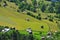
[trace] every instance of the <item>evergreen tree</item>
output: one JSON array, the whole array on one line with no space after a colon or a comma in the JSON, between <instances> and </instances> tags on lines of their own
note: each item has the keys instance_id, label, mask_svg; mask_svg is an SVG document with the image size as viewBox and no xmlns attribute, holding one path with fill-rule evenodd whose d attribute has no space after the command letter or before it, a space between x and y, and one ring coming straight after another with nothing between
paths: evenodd
<instances>
[{"instance_id":1,"label":"evergreen tree","mask_svg":"<svg viewBox=\"0 0 60 40\"><path fill-rule=\"evenodd\" d=\"M55 9L57 14L59 14L60 12L60 2L57 2L55 5Z\"/></svg>"},{"instance_id":2,"label":"evergreen tree","mask_svg":"<svg viewBox=\"0 0 60 40\"><path fill-rule=\"evenodd\" d=\"M41 10L43 13L46 9L46 5L44 4L43 4Z\"/></svg>"},{"instance_id":3,"label":"evergreen tree","mask_svg":"<svg viewBox=\"0 0 60 40\"><path fill-rule=\"evenodd\" d=\"M53 5L52 7L51 5L48 9L49 13L53 13L54 11Z\"/></svg>"}]
</instances>

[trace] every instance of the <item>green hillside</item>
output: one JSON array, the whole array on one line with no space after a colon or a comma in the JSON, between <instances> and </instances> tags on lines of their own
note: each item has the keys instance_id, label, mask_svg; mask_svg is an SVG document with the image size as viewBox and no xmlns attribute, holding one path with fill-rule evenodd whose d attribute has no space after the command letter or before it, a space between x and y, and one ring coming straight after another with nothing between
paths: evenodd
<instances>
[{"instance_id":1,"label":"green hillside","mask_svg":"<svg viewBox=\"0 0 60 40\"><path fill-rule=\"evenodd\" d=\"M0 0L0 40L59 40L60 38L60 2L57 1L56 3L56 1L54 2L50 0Z\"/></svg>"},{"instance_id":2,"label":"green hillside","mask_svg":"<svg viewBox=\"0 0 60 40\"><path fill-rule=\"evenodd\" d=\"M28 28L32 28L32 30L36 30L36 31L45 31L46 32L50 30L53 31L57 30L58 29L57 24L53 22L49 22L48 20L45 21L45 20L38 20L30 16L27 15L24 13L21 12L21 13L16 12L16 9L10 8L10 6L17 8L17 6L16 7L14 3L9 3L9 2L7 2L8 3L8 6L4 8L4 7L0 7L0 25L4 25L5 26L15 27L16 29L18 29L18 30L24 30ZM30 21L25 20L28 18L30 19ZM44 29L41 28L41 26L44 26ZM42 17L43 17L43 14L42 14ZM52 29L51 27L53 27ZM14 6L11 6L14 5ZM13 4L11 5L11 4ZM51 25L53 25L51 26ZM54 29L53 29L54 28Z\"/></svg>"},{"instance_id":3,"label":"green hillside","mask_svg":"<svg viewBox=\"0 0 60 40\"><path fill-rule=\"evenodd\" d=\"M39 30L37 31L42 30L40 27L42 25L47 27L43 28L46 29L47 32L49 29L48 25L44 22L42 21L40 21L29 16L21 13L18 13L7 8L4 8L0 7L0 25L4 25L8 26L15 27L20 30L23 30L30 27L34 30ZM31 20L29 22L25 20L27 19L25 18L29 18Z\"/></svg>"}]
</instances>

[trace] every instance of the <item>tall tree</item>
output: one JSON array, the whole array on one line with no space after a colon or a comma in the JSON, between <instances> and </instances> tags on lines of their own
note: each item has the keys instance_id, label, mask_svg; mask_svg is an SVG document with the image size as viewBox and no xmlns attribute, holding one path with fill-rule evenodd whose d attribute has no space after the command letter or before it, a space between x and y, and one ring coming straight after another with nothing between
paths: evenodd
<instances>
[{"instance_id":1,"label":"tall tree","mask_svg":"<svg viewBox=\"0 0 60 40\"><path fill-rule=\"evenodd\" d=\"M43 13L46 9L46 5L44 3L41 8L41 10Z\"/></svg>"},{"instance_id":2,"label":"tall tree","mask_svg":"<svg viewBox=\"0 0 60 40\"><path fill-rule=\"evenodd\" d=\"M52 7L51 5L48 9L49 13L53 13L54 11L53 5Z\"/></svg>"},{"instance_id":3,"label":"tall tree","mask_svg":"<svg viewBox=\"0 0 60 40\"><path fill-rule=\"evenodd\" d=\"M60 12L60 2L58 2L55 4L56 12L58 15Z\"/></svg>"}]
</instances>

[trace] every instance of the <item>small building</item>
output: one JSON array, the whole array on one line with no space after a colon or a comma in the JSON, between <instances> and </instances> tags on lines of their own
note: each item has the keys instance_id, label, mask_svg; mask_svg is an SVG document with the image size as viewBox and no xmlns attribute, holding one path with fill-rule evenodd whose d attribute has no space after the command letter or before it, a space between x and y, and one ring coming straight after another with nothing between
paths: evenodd
<instances>
[{"instance_id":1,"label":"small building","mask_svg":"<svg viewBox=\"0 0 60 40\"><path fill-rule=\"evenodd\" d=\"M6 1L3 1L5 2L1 5L4 7L8 6L7 5Z\"/></svg>"},{"instance_id":2,"label":"small building","mask_svg":"<svg viewBox=\"0 0 60 40\"><path fill-rule=\"evenodd\" d=\"M30 33L28 34L32 34L32 32L31 28L27 28L26 31Z\"/></svg>"},{"instance_id":3,"label":"small building","mask_svg":"<svg viewBox=\"0 0 60 40\"><path fill-rule=\"evenodd\" d=\"M45 40L45 37L41 37L41 40Z\"/></svg>"},{"instance_id":4,"label":"small building","mask_svg":"<svg viewBox=\"0 0 60 40\"><path fill-rule=\"evenodd\" d=\"M51 36L47 36L47 38L51 38Z\"/></svg>"},{"instance_id":5,"label":"small building","mask_svg":"<svg viewBox=\"0 0 60 40\"><path fill-rule=\"evenodd\" d=\"M7 32L11 29L8 28L5 28L1 31L3 32Z\"/></svg>"},{"instance_id":6,"label":"small building","mask_svg":"<svg viewBox=\"0 0 60 40\"><path fill-rule=\"evenodd\" d=\"M47 33L48 37L49 36L53 34L50 32Z\"/></svg>"}]
</instances>

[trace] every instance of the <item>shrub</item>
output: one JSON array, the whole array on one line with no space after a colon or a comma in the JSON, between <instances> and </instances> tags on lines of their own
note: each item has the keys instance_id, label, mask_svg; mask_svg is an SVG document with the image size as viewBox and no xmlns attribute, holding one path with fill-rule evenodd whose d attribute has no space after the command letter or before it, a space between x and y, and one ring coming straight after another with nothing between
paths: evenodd
<instances>
[{"instance_id":1,"label":"shrub","mask_svg":"<svg viewBox=\"0 0 60 40\"><path fill-rule=\"evenodd\" d=\"M58 20L57 25L60 30L60 22Z\"/></svg>"},{"instance_id":2,"label":"shrub","mask_svg":"<svg viewBox=\"0 0 60 40\"><path fill-rule=\"evenodd\" d=\"M31 13L29 12L27 12L27 15L31 15Z\"/></svg>"},{"instance_id":3,"label":"shrub","mask_svg":"<svg viewBox=\"0 0 60 40\"><path fill-rule=\"evenodd\" d=\"M48 19L46 16L44 19Z\"/></svg>"},{"instance_id":4,"label":"shrub","mask_svg":"<svg viewBox=\"0 0 60 40\"><path fill-rule=\"evenodd\" d=\"M42 35L42 31L40 31L40 35Z\"/></svg>"},{"instance_id":5,"label":"shrub","mask_svg":"<svg viewBox=\"0 0 60 40\"><path fill-rule=\"evenodd\" d=\"M32 34L29 34L28 39L29 40L34 40L34 38Z\"/></svg>"},{"instance_id":6,"label":"shrub","mask_svg":"<svg viewBox=\"0 0 60 40\"><path fill-rule=\"evenodd\" d=\"M58 16L56 15L53 17L58 18Z\"/></svg>"},{"instance_id":7,"label":"shrub","mask_svg":"<svg viewBox=\"0 0 60 40\"><path fill-rule=\"evenodd\" d=\"M1 8L1 3L0 6Z\"/></svg>"},{"instance_id":8,"label":"shrub","mask_svg":"<svg viewBox=\"0 0 60 40\"><path fill-rule=\"evenodd\" d=\"M38 16L41 16L41 14L38 14Z\"/></svg>"},{"instance_id":9,"label":"shrub","mask_svg":"<svg viewBox=\"0 0 60 40\"><path fill-rule=\"evenodd\" d=\"M36 20L37 19L41 20L41 17L40 16L36 16Z\"/></svg>"},{"instance_id":10,"label":"shrub","mask_svg":"<svg viewBox=\"0 0 60 40\"><path fill-rule=\"evenodd\" d=\"M57 20L56 23L58 23Z\"/></svg>"},{"instance_id":11,"label":"shrub","mask_svg":"<svg viewBox=\"0 0 60 40\"><path fill-rule=\"evenodd\" d=\"M34 17L35 19L35 15L31 14L30 16Z\"/></svg>"},{"instance_id":12,"label":"shrub","mask_svg":"<svg viewBox=\"0 0 60 40\"><path fill-rule=\"evenodd\" d=\"M17 12L20 12L20 10L17 10Z\"/></svg>"},{"instance_id":13,"label":"shrub","mask_svg":"<svg viewBox=\"0 0 60 40\"><path fill-rule=\"evenodd\" d=\"M2 26L0 26L0 33L2 30L3 29L5 28Z\"/></svg>"},{"instance_id":14,"label":"shrub","mask_svg":"<svg viewBox=\"0 0 60 40\"><path fill-rule=\"evenodd\" d=\"M60 21L60 19L57 20Z\"/></svg>"},{"instance_id":15,"label":"shrub","mask_svg":"<svg viewBox=\"0 0 60 40\"><path fill-rule=\"evenodd\" d=\"M43 13L46 9L46 5L44 4L43 4L41 10Z\"/></svg>"},{"instance_id":16,"label":"shrub","mask_svg":"<svg viewBox=\"0 0 60 40\"><path fill-rule=\"evenodd\" d=\"M49 17L49 21L53 22L53 19L54 17L50 15Z\"/></svg>"},{"instance_id":17,"label":"shrub","mask_svg":"<svg viewBox=\"0 0 60 40\"><path fill-rule=\"evenodd\" d=\"M30 19L28 18L25 19L28 21L30 21Z\"/></svg>"},{"instance_id":18,"label":"shrub","mask_svg":"<svg viewBox=\"0 0 60 40\"><path fill-rule=\"evenodd\" d=\"M5 26L5 28L10 28L7 26Z\"/></svg>"},{"instance_id":19,"label":"shrub","mask_svg":"<svg viewBox=\"0 0 60 40\"><path fill-rule=\"evenodd\" d=\"M53 19L49 19L49 21L53 22Z\"/></svg>"},{"instance_id":20,"label":"shrub","mask_svg":"<svg viewBox=\"0 0 60 40\"><path fill-rule=\"evenodd\" d=\"M48 7L48 12L51 13L55 12L54 11L54 10L53 6L50 5L49 9Z\"/></svg>"},{"instance_id":21,"label":"shrub","mask_svg":"<svg viewBox=\"0 0 60 40\"><path fill-rule=\"evenodd\" d=\"M45 26L41 26L42 30L44 27Z\"/></svg>"}]
</instances>

